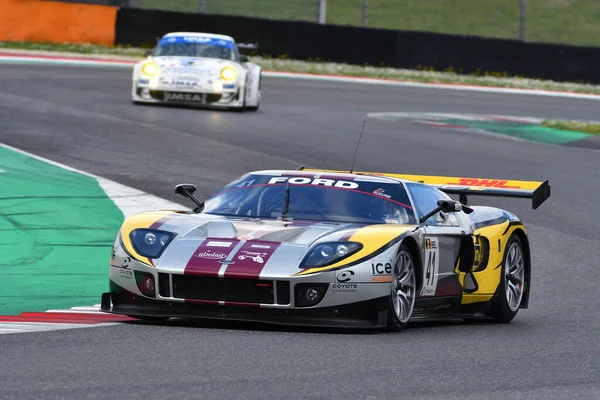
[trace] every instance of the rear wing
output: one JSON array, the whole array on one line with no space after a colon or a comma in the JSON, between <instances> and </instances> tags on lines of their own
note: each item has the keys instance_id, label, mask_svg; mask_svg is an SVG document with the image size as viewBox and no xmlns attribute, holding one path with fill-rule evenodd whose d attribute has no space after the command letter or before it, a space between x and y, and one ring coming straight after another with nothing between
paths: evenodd
<instances>
[{"instance_id":1,"label":"rear wing","mask_svg":"<svg viewBox=\"0 0 600 400\"><path fill-rule=\"evenodd\" d=\"M237 47L241 54L242 53L248 53L259 50L258 49L258 43L236 43Z\"/></svg>"},{"instance_id":2,"label":"rear wing","mask_svg":"<svg viewBox=\"0 0 600 400\"><path fill-rule=\"evenodd\" d=\"M495 179L452 177L400 174L369 172L354 172L351 173L362 175L381 176L401 179L413 181L433 186L448 194L459 195L461 203L467 205L467 196L484 196L518 198L526 198L532 200L532 208L536 209L550 197L551 192L548 180L542 182L532 181L507 180ZM347 173L347 171L304 169L305 171L324 172L332 172Z\"/></svg>"}]
</instances>

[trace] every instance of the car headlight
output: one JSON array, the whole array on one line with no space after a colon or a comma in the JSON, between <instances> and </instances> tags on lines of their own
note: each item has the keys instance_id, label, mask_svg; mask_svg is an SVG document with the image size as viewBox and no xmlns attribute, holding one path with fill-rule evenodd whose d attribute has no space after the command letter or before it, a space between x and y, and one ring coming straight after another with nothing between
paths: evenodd
<instances>
[{"instance_id":1,"label":"car headlight","mask_svg":"<svg viewBox=\"0 0 600 400\"><path fill-rule=\"evenodd\" d=\"M143 63L141 70L144 75L149 76L156 76L158 72L158 66L156 63L152 62L148 62L144 64Z\"/></svg>"},{"instance_id":2,"label":"car headlight","mask_svg":"<svg viewBox=\"0 0 600 400\"><path fill-rule=\"evenodd\" d=\"M130 237L133 247L137 253L144 257L153 258L158 258L166 248L168 244L172 241L176 234L167 231L148 229L135 229L130 233Z\"/></svg>"},{"instance_id":3,"label":"car headlight","mask_svg":"<svg viewBox=\"0 0 600 400\"><path fill-rule=\"evenodd\" d=\"M363 248L362 243L352 242L325 242L317 245L310 251L301 264L305 268L309 268L322 267L339 261L350 256Z\"/></svg>"},{"instance_id":4,"label":"car headlight","mask_svg":"<svg viewBox=\"0 0 600 400\"><path fill-rule=\"evenodd\" d=\"M234 67L228 66L222 69L220 73L221 78L226 81L232 81L236 79L237 75L237 72Z\"/></svg>"}]
</instances>

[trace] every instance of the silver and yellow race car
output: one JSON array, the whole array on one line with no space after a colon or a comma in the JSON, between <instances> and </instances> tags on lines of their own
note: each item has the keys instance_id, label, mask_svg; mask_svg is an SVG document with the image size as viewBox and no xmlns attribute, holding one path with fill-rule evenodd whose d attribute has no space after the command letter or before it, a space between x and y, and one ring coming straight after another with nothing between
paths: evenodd
<instances>
[{"instance_id":1,"label":"silver and yellow race car","mask_svg":"<svg viewBox=\"0 0 600 400\"><path fill-rule=\"evenodd\" d=\"M254 111L259 109L261 101L261 78L262 70L260 66L249 62L247 55L240 54L240 49L256 50L256 44L237 44L231 36L192 32L173 32L162 37L155 48L147 53L148 58L136 64L133 69L131 98L134 104L153 104L194 105L215 108L242 109Z\"/></svg>"},{"instance_id":2,"label":"silver and yellow race car","mask_svg":"<svg viewBox=\"0 0 600 400\"><path fill-rule=\"evenodd\" d=\"M166 319L172 317L245 320L298 325L351 327L385 327L399 331L411 321L445 318L484 318L503 323L511 322L520 308L527 308L531 283L531 266L529 242L525 226L513 213L497 208L466 205L468 195L482 195L531 198L534 210L551 195L548 181L540 182L402 175L398 174L309 170L256 171L241 176L204 201L194 197L195 185L179 184L174 191L197 204L193 211L152 211L131 216L125 220L117 235L110 260L109 275L110 291L102 295L102 311L145 319ZM460 195L460 202L449 195Z\"/></svg>"}]
</instances>

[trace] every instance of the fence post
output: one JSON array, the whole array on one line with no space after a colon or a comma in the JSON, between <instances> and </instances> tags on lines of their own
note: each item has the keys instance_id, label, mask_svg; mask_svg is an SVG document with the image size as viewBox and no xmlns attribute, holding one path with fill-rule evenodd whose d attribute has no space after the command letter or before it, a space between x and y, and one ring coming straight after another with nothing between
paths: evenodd
<instances>
[{"instance_id":1,"label":"fence post","mask_svg":"<svg viewBox=\"0 0 600 400\"><path fill-rule=\"evenodd\" d=\"M368 0L363 0L362 5L362 24L361 22L362 27L367 27L368 21Z\"/></svg>"},{"instance_id":2,"label":"fence post","mask_svg":"<svg viewBox=\"0 0 600 400\"><path fill-rule=\"evenodd\" d=\"M328 0L317 0L317 22L320 24L325 24L326 22L327 1Z\"/></svg>"},{"instance_id":3,"label":"fence post","mask_svg":"<svg viewBox=\"0 0 600 400\"><path fill-rule=\"evenodd\" d=\"M526 17L526 0L520 0L520 8L519 29L519 40L525 42Z\"/></svg>"},{"instance_id":4,"label":"fence post","mask_svg":"<svg viewBox=\"0 0 600 400\"><path fill-rule=\"evenodd\" d=\"M200 13L205 13L207 0L199 0L200 2Z\"/></svg>"}]
</instances>

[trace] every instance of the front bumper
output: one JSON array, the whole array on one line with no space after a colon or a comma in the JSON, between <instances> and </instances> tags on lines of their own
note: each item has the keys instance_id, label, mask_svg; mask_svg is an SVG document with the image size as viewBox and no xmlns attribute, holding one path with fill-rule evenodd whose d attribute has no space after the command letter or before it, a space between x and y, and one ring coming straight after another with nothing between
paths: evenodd
<instances>
[{"instance_id":1,"label":"front bumper","mask_svg":"<svg viewBox=\"0 0 600 400\"><path fill-rule=\"evenodd\" d=\"M152 88L147 85L138 85L134 83L132 91L132 100L139 103L166 104L181 105L204 106L227 107L238 107L243 106L242 94L240 88L225 89L221 91L208 90L200 90L194 91L160 86Z\"/></svg>"},{"instance_id":2,"label":"front bumper","mask_svg":"<svg viewBox=\"0 0 600 400\"><path fill-rule=\"evenodd\" d=\"M137 295L126 290L111 282L111 292L102 293L101 310L104 312L131 316L150 317L173 317L230 320L258 322L287 325L324 327L361 328L377 328L386 326L387 320L388 296L354 303L328 307L302 308L269 308L254 304L215 302L183 302L152 299Z\"/></svg>"}]
</instances>

